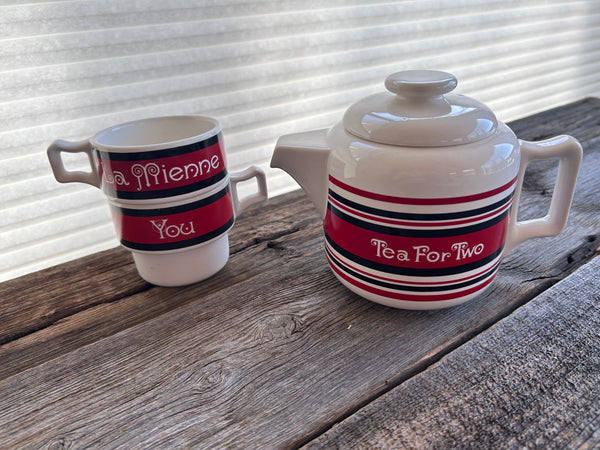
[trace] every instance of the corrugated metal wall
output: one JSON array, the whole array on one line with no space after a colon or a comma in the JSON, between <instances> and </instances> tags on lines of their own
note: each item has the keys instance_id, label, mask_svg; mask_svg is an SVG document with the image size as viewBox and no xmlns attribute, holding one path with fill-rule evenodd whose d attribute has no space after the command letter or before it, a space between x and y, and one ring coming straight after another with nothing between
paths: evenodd
<instances>
[{"instance_id":1,"label":"corrugated metal wall","mask_svg":"<svg viewBox=\"0 0 600 450\"><path fill-rule=\"evenodd\" d=\"M328 126L338 121L347 106L367 94L383 90L383 80L389 73L410 68L431 68L450 71L460 79L457 91L486 102L503 122L600 92L600 2L596 0L567 1L549 0L451 0L425 1L290 0L264 1L220 0L91 0L30 2L18 0L0 2L0 281L89 253L117 245L107 206L100 192L88 185L58 184L53 178L44 151L55 138L80 140L107 126L142 117L191 113L211 115L222 121L230 168L235 171L256 163L268 172L271 196L295 188L289 176L267 167L276 138L283 134Z\"/></svg>"}]
</instances>

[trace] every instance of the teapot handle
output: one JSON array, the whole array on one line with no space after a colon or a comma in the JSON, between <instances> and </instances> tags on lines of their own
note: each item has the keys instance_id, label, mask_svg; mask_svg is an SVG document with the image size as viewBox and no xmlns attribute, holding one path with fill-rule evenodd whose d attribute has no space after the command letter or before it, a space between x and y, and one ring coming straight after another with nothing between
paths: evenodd
<instances>
[{"instance_id":1,"label":"teapot handle","mask_svg":"<svg viewBox=\"0 0 600 450\"><path fill-rule=\"evenodd\" d=\"M574 192L578 172L582 157L582 147L575 138L565 135L561 135L546 140L535 142L524 141L520 140L521 160L514 200L513 207L510 217L507 240L504 253L506 255L517 245L530 238L552 236L559 234L566 224ZM518 208L523 181L524 174L529 163L548 159L558 159L559 163L557 176L549 210L545 217L522 221L517 221Z\"/></svg>"}]
</instances>

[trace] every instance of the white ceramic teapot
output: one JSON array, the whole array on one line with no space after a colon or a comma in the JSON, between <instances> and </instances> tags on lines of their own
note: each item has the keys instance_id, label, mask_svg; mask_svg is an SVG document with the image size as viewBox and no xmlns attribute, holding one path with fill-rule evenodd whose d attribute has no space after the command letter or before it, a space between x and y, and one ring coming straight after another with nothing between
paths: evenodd
<instances>
[{"instance_id":1,"label":"white ceramic teapot","mask_svg":"<svg viewBox=\"0 0 600 450\"><path fill-rule=\"evenodd\" d=\"M456 305L477 296L489 286L497 273L502 256L525 239L559 234L566 223L582 155L581 145L573 138L565 135L536 143L522 141L483 104L464 96L450 93L457 85L456 77L437 71L404 71L389 76L384 83L388 91L364 98L347 109L342 122L329 129L282 136L277 143L270 165L290 173L312 200L323 218L326 253L332 271L343 284L364 298L393 307L409 309L433 309ZM516 221L521 186L527 164L533 160L559 159L558 174L549 212L545 217L526 221Z\"/></svg>"}]
</instances>

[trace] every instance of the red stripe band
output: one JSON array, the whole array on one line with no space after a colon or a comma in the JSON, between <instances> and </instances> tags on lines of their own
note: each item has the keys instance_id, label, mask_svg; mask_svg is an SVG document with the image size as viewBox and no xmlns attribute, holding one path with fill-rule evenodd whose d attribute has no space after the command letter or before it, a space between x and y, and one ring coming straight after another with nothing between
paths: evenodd
<instances>
[{"instance_id":1,"label":"red stripe band","mask_svg":"<svg viewBox=\"0 0 600 450\"><path fill-rule=\"evenodd\" d=\"M395 283L408 286L443 286L470 281L480 277L487 273L498 269L500 262L500 255L497 256L495 262L493 260L491 265L482 270L468 276L455 278L432 281L414 281L407 278L394 278L386 277L367 271L368 268L361 269L357 264L349 263L343 260L341 255L335 254L335 249L326 242L326 250L327 256L336 261L340 267L347 271L351 271L372 279L378 281L389 283Z\"/></svg>"},{"instance_id":2,"label":"red stripe band","mask_svg":"<svg viewBox=\"0 0 600 450\"><path fill-rule=\"evenodd\" d=\"M233 224L234 219L231 195L228 189L224 189L224 195L215 196L212 202L205 204L198 202L190 204L198 207L188 208L184 205L178 208L167 208L161 214L160 210L151 210L155 215L147 215L146 210L139 210L140 214L130 214L136 210L111 208L115 229L123 245L132 249L156 251L183 248L205 242L227 231Z\"/></svg>"},{"instance_id":3,"label":"red stripe band","mask_svg":"<svg viewBox=\"0 0 600 450\"><path fill-rule=\"evenodd\" d=\"M509 182L504 185L492 190L477 194L459 197L445 198L419 198L399 197L374 193L353 187L337 179L330 175L329 179L331 183L349 192L359 196L373 200L396 204L417 205L446 205L470 202L480 200L491 197L509 189L516 182L517 176Z\"/></svg>"},{"instance_id":4,"label":"red stripe band","mask_svg":"<svg viewBox=\"0 0 600 450\"><path fill-rule=\"evenodd\" d=\"M177 148L153 152L110 154L110 159L102 159L100 152L97 167L103 190L110 196L126 199L138 199L161 198L188 193L207 187L223 179L226 175L226 155L220 142L216 140L210 147L200 147L196 150L179 153Z\"/></svg>"},{"instance_id":5,"label":"red stripe band","mask_svg":"<svg viewBox=\"0 0 600 450\"><path fill-rule=\"evenodd\" d=\"M333 264L329 265L340 278L362 290L383 297L397 300L426 302L435 301L445 301L460 298L481 291L491 283L497 274L497 271L492 274L489 279L478 285L461 291L444 294L424 295L418 295L389 291L370 286L350 277Z\"/></svg>"},{"instance_id":6,"label":"red stripe band","mask_svg":"<svg viewBox=\"0 0 600 450\"><path fill-rule=\"evenodd\" d=\"M440 227L462 225L478 222L487 219L508 209L512 204L512 199L502 206L486 214L460 220L448 221L441 221L437 222L431 221L427 222L421 221L408 221L404 220L390 219L383 217L375 216L356 210L351 209L330 196L329 201L339 209L346 212L365 219L375 221L381 223L399 226L416 227Z\"/></svg>"}]
</instances>

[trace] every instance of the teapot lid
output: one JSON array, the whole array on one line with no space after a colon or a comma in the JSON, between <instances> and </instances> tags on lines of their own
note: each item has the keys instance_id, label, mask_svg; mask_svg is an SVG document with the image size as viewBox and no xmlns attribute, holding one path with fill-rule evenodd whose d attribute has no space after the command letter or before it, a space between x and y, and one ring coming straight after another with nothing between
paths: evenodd
<instances>
[{"instance_id":1,"label":"teapot lid","mask_svg":"<svg viewBox=\"0 0 600 450\"><path fill-rule=\"evenodd\" d=\"M344 127L350 133L363 139L380 143L398 146L438 147L465 144L482 139L496 132L497 119L491 110L481 103L468 97L450 93L457 85L457 79L447 72L424 70L411 70L392 74L385 81L385 86L389 92L383 92L366 97L349 107L343 118Z\"/></svg>"}]
</instances>

